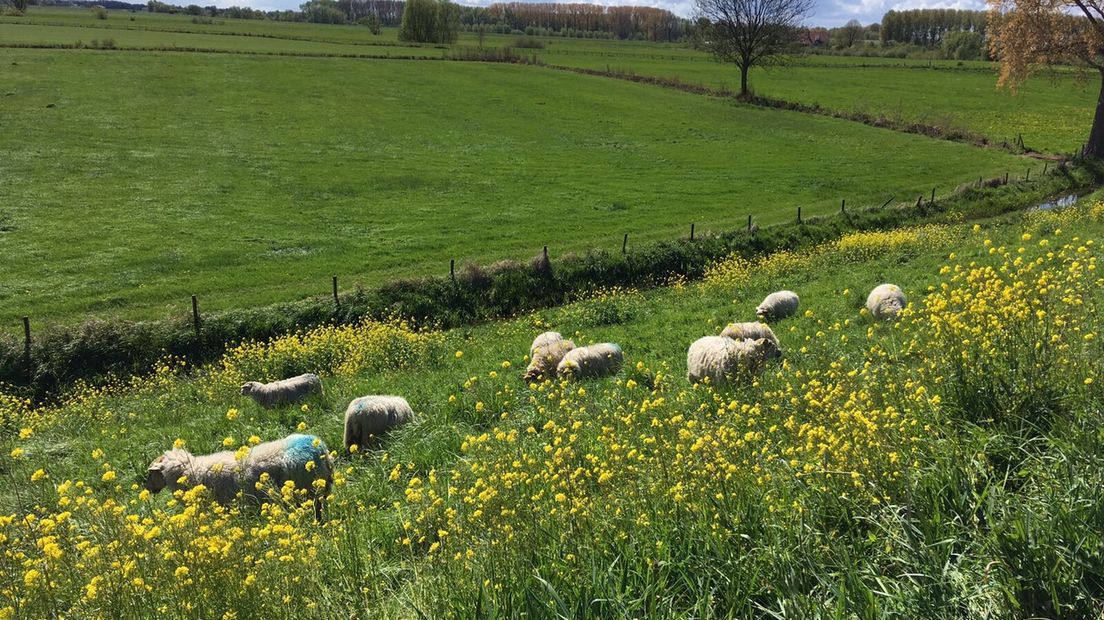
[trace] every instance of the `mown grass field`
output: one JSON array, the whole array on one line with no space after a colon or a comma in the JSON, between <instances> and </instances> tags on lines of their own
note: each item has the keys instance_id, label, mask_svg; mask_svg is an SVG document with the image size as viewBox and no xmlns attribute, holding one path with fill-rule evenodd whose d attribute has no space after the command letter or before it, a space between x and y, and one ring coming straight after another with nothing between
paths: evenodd
<instances>
[{"instance_id":1,"label":"mown grass field","mask_svg":"<svg viewBox=\"0 0 1104 620\"><path fill-rule=\"evenodd\" d=\"M963 128L997 142L1016 139L1021 133L1027 146L1045 152L1072 152L1085 141L1098 88L1091 80L1080 82L1072 74L1032 79L1015 94L996 89L996 69L990 63L811 56L796 59L795 66L787 70L753 71L752 86L759 95L850 112L861 111L890 118ZM111 38L118 47L148 47L160 45L274 53L417 55L439 56L446 51L437 47L402 46L397 50L397 30L389 28L374 36L365 27L300 24L250 20L219 19L212 24L194 24L189 16L112 12L108 20L96 20L90 11L34 8L22 18L0 18L0 42L66 44ZM524 51L550 64L676 79L717 88L738 86L739 76L734 68L714 63L708 56L677 44L540 37L546 48ZM485 45L492 47L513 45L518 36L486 35ZM476 46L475 34L463 33L457 47Z\"/></svg>"},{"instance_id":2,"label":"mown grass field","mask_svg":"<svg viewBox=\"0 0 1104 620\"><path fill-rule=\"evenodd\" d=\"M743 226L750 214L761 224L794 219L799 205L806 216L837 211L841 198L856 207L952 191L959 183L1042 166L1006 153L878 129L825 117L757 108L670 90L530 66L428 61L385 61L75 50L8 50L0 52L5 72L0 148L6 153L0 195L0 247L6 266L0 278L0 321L16 329L19 316L32 316L36 324L77 322L90 316L157 317L189 311L189 295L198 294L204 311L260 305L328 293L331 274L338 274L345 289L400 277L447 273L449 261L485 263L504 258L528 259L547 244L554 255L600 246L615 249L627 232L632 244L687 235L692 222L699 232Z\"/></svg>"},{"instance_id":3,"label":"mown grass field","mask_svg":"<svg viewBox=\"0 0 1104 620\"><path fill-rule=\"evenodd\" d=\"M853 236L808 251L719 264L704 282L642 292L604 291L576 304L507 322L443 333L411 333L396 325L333 330L232 352L221 365L180 376L171 369L101 390L79 390L57 406L33 411L16 399L0 399L0 535L0 616L219 617L227 612L242 617L553 617L1094 617L1101 609L1104 545L1100 371L1098 242L1104 230L1104 206L1089 198L1075 209ZM409 399L419 419L367 454L336 453L339 473L326 524L314 524L309 507L219 510L206 505L201 492L168 497L140 494L146 464L175 441L201 453L307 431L339 447L340 413L348 399L367 393L397 393ZM763 295L782 286L801 293L801 313L774 326L786 353L755 385L715 390L685 383L686 345L734 320L747 320ZM626 367L615 379L526 384L519 379L530 339L544 329L557 329L581 343L617 341L626 351ZM304 371L322 372L327 394L300 407L265 412L236 394L242 378L271 378ZM867 291L885 280L902 285L913 304L899 323L875 324L860 310Z\"/></svg>"}]
</instances>

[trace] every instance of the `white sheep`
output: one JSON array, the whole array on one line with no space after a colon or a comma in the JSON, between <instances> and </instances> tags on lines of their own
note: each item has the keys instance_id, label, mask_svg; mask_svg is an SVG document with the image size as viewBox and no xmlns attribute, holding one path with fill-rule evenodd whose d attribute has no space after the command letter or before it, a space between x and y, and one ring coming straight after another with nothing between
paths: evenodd
<instances>
[{"instance_id":1,"label":"white sheep","mask_svg":"<svg viewBox=\"0 0 1104 620\"><path fill-rule=\"evenodd\" d=\"M344 444L347 449L354 445L366 447L372 444L380 437L401 425L412 421L414 416L413 410L405 399L397 396L370 395L355 399L347 407L344 420Z\"/></svg>"},{"instance_id":2,"label":"white sheep","mask_svg":"<svg viewBox=\"0 0 1104 620\"><path fill-rule=\"evenodd\" d=\"M615 375L620 369L623 363L623 352L617 344L611 343L602 343L574 349L567 352L557 366L557 374L563 378L586 379L600 378Z\"/></svg>"},{"instance_id":3,"label":"white sheep","mask_svg":"<svg viewBox=\"0 0 1104 620\"><path fill-rule=\"evenodd\" d=\"M734 323L730 324L721 332L720 336L732 339L737 341L746 340L756 340L762 338L768 339L780 348L780 343L770 326L763 322L752 322Z\"/></svg>"},{"instance_id":4,"label":"white sheep","mask_svg":"<svg viewBox=\"0 0 1104 620\"><path fill-rule=\"evenodd\" d=\"M865 306L875 320L893 320L907 303L905 294L899 286L892 284L882 284L873 289L868 296Z\"/></svg>"},{"instance_id":5,"label":"white sheep","mask_svg":"<svg viewBox=\"0 0 1104 620\"><path fill-rule=\"evenodd\" d=\"M221 504L228 504L240 494L245 500L264 501L270 499L269 494L257 488L267 473L267 483L277 490L290 480L299 489L305 489L314 501L316 517L321 519L322 503L332 486L333 463L326 446L319 437L307 435L293 434L283 439L256 445L238 462L235 452L225 451L208 455L196 456L183 449L175 448L164 453L152 462L147 471L145 488L155 494L165 488L172 490L193 488L201 484L209 490L214 500ZM323 480L324 484L316 486L316 480Z\"/></svg>"},{"instance_id":6,"label":"white sheep","mask_svg":"<svg viewBox=\"0 0 1104 620\"><path fill-rule=\"evenodd\" d=\"M707 336L696 341L689 347L687 356L688 382L698 383L708 378L711 384L720 387L738 380L744 380L758 375L768 361L781 357L781 351L775 342L766 338L737 340L721 336Z\"/></svg>"},{"instance_id":7,"label":"white sheep","mask_svg":"<svg viewBox=\"0 0 1104 620\"><path fill-rule=\"evenodd\" d=\"M291 378L264 384L254 381L247 382L241 386L241 394L249 396L261 407L269 409L297 402L313 393L322 393L322 384L320 378L311 372Z\"/></svg>"},{"instance_id":8,"label":"white sheep","mask_svg":"<svg viewBox=\"0 0 1104 620\"><path fill-rule=\"evenodd\" d=\"M784 290L769 294L756 309L756 314L760 319L775 320L786 318L796 313L799 305L799 298L797 294L791 291Z\"/></svg>"},{"instance_id":9,"label":"white sheep","mask_svg":"<svg viewBox=\"0 0 1104 620\"><path fill-rule=\"evenodd\" d=\"M530 349L530 362L524 375L525 381L531 381L540 378L550 377L554 375L558 365L566 353L575 348L574 342L563 338L561 334L549 331L538 335L534 340Z\"/></svg>"}]
</instances>

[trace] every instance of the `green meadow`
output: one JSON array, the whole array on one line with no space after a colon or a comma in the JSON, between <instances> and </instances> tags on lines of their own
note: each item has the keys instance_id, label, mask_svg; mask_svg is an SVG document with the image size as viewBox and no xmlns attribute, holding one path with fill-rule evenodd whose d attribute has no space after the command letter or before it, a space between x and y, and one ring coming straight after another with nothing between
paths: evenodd
<instances>
[{"instance_id":1,"label":"green meadow","mask_svg":"<svg viewBox=\"0 0 1104 620\"><path fill-rule=\"evenodd\" d=\"M449 261L486 263L505 258L528 259L547 245L553 254L619 245L626 232L632 244L686 236L692 223L702 232L743 226L749 214L764 224L837 210L843 198L856 207L952 190L961 183L1042 166L1000 151L919 137L820 116L755 108L727 100L533 66L433 61L383 61L186 53L11 49L0 52L5 74L0 146L7 155L0 193L1 249L8 267L0 277L0 319L12 326L25 314L42 323L72 323L93 316L158 317L187 311L190 294L198 294L205 310L247 307L326 293L334 273L346 287L377 284L392 278L447 273Z\"/></svg>"}]
</instances>

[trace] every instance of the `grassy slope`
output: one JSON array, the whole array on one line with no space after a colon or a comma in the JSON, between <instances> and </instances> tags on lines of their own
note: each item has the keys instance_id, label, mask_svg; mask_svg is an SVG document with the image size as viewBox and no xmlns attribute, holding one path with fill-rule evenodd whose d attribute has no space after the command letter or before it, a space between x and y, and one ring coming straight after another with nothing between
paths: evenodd
<instances>
[{"instance_id":1,"label":"grassy slope","mask_svg":"<svg viewBox=\"0 0 1104 620\"><path fill-rule=\"evenodd\" d=\"M528 401L529 391L516 377L531 338L539 329L530 318L446 334L440 361L408 370L326 378L327 395L308 410L265 413L231 392L216 393L179 383L157 389L152 396L107 398L105 419L86 428L60 427L24 441L5 440L2 455L18 444L27 452L19 463L8 465L14 477L44 466L55 483L68 478L87 480L102 493L113 485L93 481L100 473L99 460L108 460L118 469L124 500L134 494L126 485L140 480L149 459L179 436L197 451L218 450L223 436L274 438L291 431L301 421L333 446L340 438L339 412L348 399L364 393L399 393L410 399L420 421L395 437L382 461L380 453L341 462L341 468L351 465L347 486L338 489L340 518L346 518L358 537L342 539L325 556L326 569L307 580L364 579L372 585L362 591L329 585L294 604L312 600L322 606L306 613L322 617L347 614L349 606L384 606L390 615L412 615L411 603L426 611L436 604L458 611L472 602L465 599L419 600L420 593L443 594L431 589L436 576L463 582L471 573L451 565L425 562L421 552L391 555L392 538L400 535L390 503L401 502L406 477L436 474L446 480L465 436L496 427L524 429L529 423L539 427L545 419ZM901 283L914 301L943 278L937 272L951 251L963 262L995 263L979 240L992 237L995 246L1019 244L1022 227L1013 219L1001 225L986 224L982 233L972 235L963 225L942 236L938 249L912 246L862 263L840 263L827 271L816 265L798 266L781 278L755 278L732 299L734 289L694 286L655 290L642 295L615 295L605 301L543 312L538 320L583 342L612 340L623 344L630 367L639 362L672 377L663 395L672 400L684 388L685 346L695 338L718 331L726 322L749 317L760 296L783 285L801 291L803 309L813 312L775 326L788 353L789 373L813 372L830 361L864 359L869 323L857 316L863 293L882 280ZM1002 537L1009 528L1038 526L1009 521L974 526L960 521L958 501L986 501L953 497L951 487L941 490L938 524L922 522L931 489L917 485L912 505L900 508L917 519L906 540L876 528L879 509L845 516L817 543L816 551L788 568L790 581L761 584L735 567L728 568L724 583L753 583L757 601L772 609L804 607L810 612L832 603L845 610L879 616L894 608L908 616L948 617L985 604L1003 587L1036 588L1026 577L1060 579L1049 565L1036 566L1011 547L989 558L978 549L986 536ZM686 557L672 560L670 581L639 583L643 575L652 575L644 558L627 559L621 578L639 588L646 586L660 599L632 599L633 592L603 591L604 565L575 582L584 593L592 582L598 593L609 597L607 612L648 609L651 604L663 605L673 615L694 605L726 605L725 598L683 599L694 586L677 578L705 577L710 571L695 565L695 556L706 560L720 550L691 547ZM746 553L771 553L781 565L809 529L833 523L831 514L816 514L802 525L780 526ZM971 456L998 458L1008 438L999 429L981 428L940 445ZM1026 506L1041 498L1007 480L1007 486L985 490L989 503L976 508L995 518L1005 501ZM0 498L4 513L17 501L49 503L48 484L10 486ZM1034 542L1031 558L1066 557L1065 544L1076 544L1088 531L1059 532L1063 541ZM1046 440L1058 453L1078 453L1078 427L1056 425ZM653 535L670 545L679 545L679 529L696 527L700 515L686 514L673 531L640 530L649 545ZM360 577L331 571L348 569L349 545L357 546L367 559ZM602 381L585 386L591 395L577 400L598 411L607 405ZM517 398L510 417L498 421L496 404L478 414L474 402L500 403ZM941 534L961 526L951 558L944 555ZM970 469L971 459L951 460L945 483ZM1099 222L1076 225L1081 238L1099 238L1104 228ZM566 533L563 549L582 554L590 543ZM557 557L531 558L540 574L555 573ZM392 463L409 464L401 482L387 482ZM926 461L918 484L940 483ZM242 417L229 422L224 415L228 408L240 408ZM755 390L737 391L736 398L754 402ZM889 346L895 338L888 329L875 337ZM1076 592L1091 593L1091 583L1073 583ZM883 558L868 563L862 545L872 545L870 554ZM1056 603L1069 604L1065 590L1054 593ZM475 375L483 378L469 389L460 385ZM563 593L569 608L586 604ZM1032 611L1047 610L1046 592ZM1064 465L1072 475L1083 464L1072 461ZM855 593L834 588L844 578ZM524 582L524 574L495 577ZM450 395L462 395L458 405L449 404ZM502 361L513 362L512 370L502 371ZM1046 465L1029 459L1023 468ZM465 351L461 359L450 354L454 348ZM95 448L106 451L103 457L90 456ZM1031 594L1009 590L1013 599ZM953 576L944 574L949 562L954 564ZM594 319L615 317L612 325ZM749 602L726 601L740 608ZM990 572L994 563L1008 568ZM867 600L861 588L873 588ZM684 411L691 419L705 415ZM383 509L364 512L365 505ZM908 600L911 591L921 600Z\"/></svg>"},{"instance_id":2,"label":"grassy slope","mask_svg":"<svg viewBox=\"0 0 1104 620\"><path fill-rule=\"evenodd\" d=\"M1004 154L815 116L758 109L672 91L531 67L464 63L229 57L217 55L8 50L2 53L10 113L0 120L0 146L7 154L0 203L14 229L0 238L9 267L0 278L0 318L8 322L27 313L42 322L79 320L86 312L155 317L186 308L189 293L199 293L205 309L248 306L325 292L330 274L342 275L344 286L445 270L451 257L460 262L530 257L547 243L554 253L616 243L628 232L632 242L676 237L696 221L699 230L738 227L750 213L761 223L791 219L798 204L809 214L836 210L840 197L857 206L928 192L936 185L943 194L962 181L1024 169L1029 163Z\"/></svg>"},{"instance_id":3,"label":"grassy slope","mask_svg":"<svg viewBox=\"0 0 1104 620\"><path fill-rule=\"evenodd\" d=\"M857 110L894 117L965 127L999 142L1022 134L1029 147L1048 152L1069 152L1079 147L1086 137L1097 85L1090 80L1082 84L1069 75L1056 80L1036 76L1014 94L996 89L995 71L989 63L938 61L930 64L949 71L926 69L928 62L891 59L814 56L799 59L796 66L785 70L753 71L752 86L761 95L848 111ZM214 24L193 24L190 17L139 13L133 15L113 13L109 20L95 20L89 11L33 8L26 18L0 18L0 41L67 43L112 37L120 47L174 44L220 49L239 50L439 56L439 48L389 47L397 42L396 29L387 29L375 37L363 27L284 23L249 20L219 20ZM558 38L543 38L547 48L530 52L552 64L593 69L627 71L728 88L738 85L738 73L731 67L716 64L706 55L675 44ZM244 37L117 30L121 28L206 33L264 35ZM487 35L486 46L507 46L518 40L515 36ZM464 32L458 46L476 45L474 34Z\"/></svg>"}]
</instances>

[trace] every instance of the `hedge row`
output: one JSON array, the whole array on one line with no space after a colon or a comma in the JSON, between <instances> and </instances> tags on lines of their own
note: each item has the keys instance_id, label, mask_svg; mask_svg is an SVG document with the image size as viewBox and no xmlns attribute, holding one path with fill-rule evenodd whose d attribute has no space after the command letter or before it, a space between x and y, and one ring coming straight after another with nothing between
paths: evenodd
<instances>
[{"instance_id":1,"label":"hedge row","mask_svg":"<svg viewBox=\"0 0 1104 620\"><path fill-rule=\"evenodd\" d=\"M850 209L845 213L759 228L742 229L647 245L623 253L596 250L549 259L539 256L528 263L506 261L485 267L468 265L452 276L397 280L374 289L361 289L340 297L338 305L329 297L205 315L197 334L190 315L161 321L92 320L76 326L59 326L36 332L28 361L22 337L0 335L0 383L6 383L29 396L45 398L77 380L97 381L108 375L147 372L165 355L181 356L194 364L215 359L231 346L245 340L260 340L328 323L351 323L367 318L384 319L399 316L424 326L447 328L495 319L566 303L575 293L607 286L648 287L664 283L673 276L700 277L708 264L733 253L747 256L817 244L851 231L882 229L961 216L977 219L1023 208L1057 192L1088 188L1101 179L1101 168L1083 163L1075 167L1055 166L1050 174L1024 182L1003 183L1003 179L992 179L975 187L961 188L952 196L929 203Z\"/></svg>"}]
</instances>

